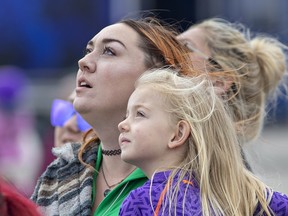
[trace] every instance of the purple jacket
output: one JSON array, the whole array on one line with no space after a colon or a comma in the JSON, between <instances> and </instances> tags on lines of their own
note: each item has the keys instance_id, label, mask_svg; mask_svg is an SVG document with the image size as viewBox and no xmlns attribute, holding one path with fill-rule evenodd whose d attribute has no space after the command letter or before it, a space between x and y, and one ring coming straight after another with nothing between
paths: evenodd
<instances>
[{"instance_id":1,"label":"purple jacket","mask_svg":"<svg viewBox=\"0 0 288 216\"><path fill-rule=\"evenodd\" d=\"M162 192L164 189L167 182L168 178L170 172L160 172L155 174L153 181L151 196L150 193L151 180L147 181L143 186L136 189L131 192L126 198L122 204L119 215L122 216L138 216L142 215L149 216L153 216L159 200ZM186 196L184 206L185 212L184 216L201 216L202 214L200 194L200 190L196 183L191 184L191 182L188 183L184 181L185 182L181 182L180 189L178 195L178 200L176 209L176 213L174 212L168 212L167 208L160 207L159 214L157 215L183 215L182 210L184 193L187 186ZM274 192L269 207L274 211L275 215L280 216L288 216L288 197L285 195L278 192ZM259 210L258 207L254 215L256 215Z\"/></svg>"}]
</instances>

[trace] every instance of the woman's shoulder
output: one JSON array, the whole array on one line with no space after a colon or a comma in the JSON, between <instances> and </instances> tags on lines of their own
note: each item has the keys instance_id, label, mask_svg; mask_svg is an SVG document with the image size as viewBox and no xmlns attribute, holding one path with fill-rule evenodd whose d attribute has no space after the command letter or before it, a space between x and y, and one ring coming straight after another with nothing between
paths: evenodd
<instances>
[{"instance_id":1,"label":"woman's shoulder","mask_svg":"<svg viewBox=\"0 0 288 216\"><path fill-rule=\"evenodd\" d=\"M57 157L56 158L52 163L48 165L45 171L42 176L48 176L49 178L53 178L53 176L59 175L60 171L74 169L76 169L76 167L80 167L85 166L79 161L78 154L81 147L81 143L68 143L60 147L54 148L52 150L53 155ZM94 143L89 146L83 154L82 158L84 162L88 164L93 166L95 164L97 157L98 147L98 143Z\"/></svg>"},{"instance_id":2,"label":"woman's shoulder","mask_svg":"<svg viewBox=\"0 0 288 216\"><path fill-rule=\"evenodd\" d=\"M74 143L67 143L59 147L54 147L52 150L53 155L67 162L70 162L78 158L78 154L80 149L82 145L80 142L76 142ZM84 156L87 155L95 154L98 150L99 143L97 142L93 142L87 146L84 152Z\"/></svg>"},{"instance_id":3,"label":"woman's shoulder","mask_svg":"<svg viewBox=\"0 0 288 216\"><path fill-rule=\"evenodd\" d=\"M46 169L44 173L40 177L38 180L31 199L35 202L40 206L44 206L43 208L47 210L53 209L53 205L60 206L60 200L65 200L65 205L73 206L73 201L76 206L74 201L79 195L82 201L87 200L90 202L92 188L93 182L93 175L94 171L90 169L85 165L80 162L78 158L78 154L81 144L79 143L70 143L62 147L52 150L57 157ZM83 161L91 166L95 166L97 158L98 145L96 143L89 146L83 155ZM79 193L75 193L76 189Z\"/></svg>"},{"instance_id":4,"label":"woman's shoulder","mask_svg":"<svg viewBox=\"0 0 288 216\"><path fill-rule=\"evenodd\" d=\"M79 150L81 146L81 143L67 143L63 145L58 147L54 147L52 150L52 154L59 160L64 160L62 161L70 162L76 158Z\"/></svg>"}]
</instances>

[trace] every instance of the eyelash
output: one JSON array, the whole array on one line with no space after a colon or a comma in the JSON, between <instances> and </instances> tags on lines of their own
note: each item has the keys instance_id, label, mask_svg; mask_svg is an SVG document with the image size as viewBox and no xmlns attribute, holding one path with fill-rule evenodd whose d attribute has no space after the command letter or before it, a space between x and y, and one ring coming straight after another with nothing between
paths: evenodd
<instances>
[{"instance_id":1,"label":"eyelash","mask_svg":"<svg viewBox=\"0 0 288 216\"><path fill-rule=\"evenodd\" d=\"M108 55L115 55L115 54L112 50L112 48L108 46L104 46L103 53L101 54L106 54L107 51L110 52Z\"/></svg>"},{"instance_id":2,"label":"eyelash","mask_svg":"<svg viewBox=\"0 0 288 216\"><path fill-rule=\"evenodd\" d=\"M112 48L108 46L104 46L102 54L108 54L105 52L111 52L107 55L115 55L115 54L112 50ZM91 48L85 48L85 50L83 52L83 56L85 56L93 51L92 50Z\"/></svg>"},{"instance_id":3,"label":"eyelash","mask_svg":"<svg viewBox=\"0 0 288 216\"><path fill-rule=\"evenodd\" d=\"M145 117L145 114L143 112L139 111L138 112L137 110L136 115L137 117L141 116L139 117Z\"/></svg>"},{"instance_id":4,"label":"eyelash","mask_svg":"<svg viewBox=\"0 0 288 216\"><path fill-rule=\"evenodd\" d=\"M89 48L85 48L83 52L83 56L85 56L93 51Z\"/></svg>"}]
</instances>

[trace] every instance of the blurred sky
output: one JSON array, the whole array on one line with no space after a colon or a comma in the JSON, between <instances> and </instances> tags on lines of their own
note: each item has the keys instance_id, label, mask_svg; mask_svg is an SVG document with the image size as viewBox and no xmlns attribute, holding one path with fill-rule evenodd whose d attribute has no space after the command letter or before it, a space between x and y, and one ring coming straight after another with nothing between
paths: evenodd
<instances>
[{"instance_id":1,"label":"blurred sky","mask_svg":"<svg viewBox=\"0 0 288 216\"><path fill-rule=\"evenodd\" d=\"M0 65L7 64L13 64L21 67L27 69L27 73L32 76L46 76L53 75L53 69L50 74L42 74L32 69L51 68L64 68L70 66L75 65L82 54L83 49L87 40L101 28L107 25L107 5L106 1L101 1L87 0L83 1L75 0L29 0L25 1L19 0L0 0Z\"/></svg>"}]
</instances>

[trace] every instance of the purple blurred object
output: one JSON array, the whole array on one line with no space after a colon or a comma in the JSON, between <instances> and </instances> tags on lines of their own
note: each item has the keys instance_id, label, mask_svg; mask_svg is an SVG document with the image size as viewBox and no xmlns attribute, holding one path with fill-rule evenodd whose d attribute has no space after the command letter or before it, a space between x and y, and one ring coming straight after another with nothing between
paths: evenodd
<instances>
[{"instance_id":1,"label":"purple blurred object","mask_svg":"<svg viewBox=\"0 0 288 216\"><path fill-rule=\"evenodd\" d=\"M72 103L64 100L59 99L55 99L52 104L52 106L50 116L52 126L56 127L63 127L66 122L74 115L76 115L77 123L77 125L80 131L84 132L91 128L91 126L84 120L80 114L76 112L74 108Z\"/></svg>"},{"instance_id":2,"label":"purple blurred object","mask_svg":"<svg viewBox=\"0 0 288 216\"><path fill-rule=\"evenodd\" d=\"M17 67L13 66L4 66L0 67L0 104L5 106L5 104L10 104L18 100L22 92L27 85L28 84L28 80L26 76L25 75L23 70Z\"/></svg>"}]
</instances>

